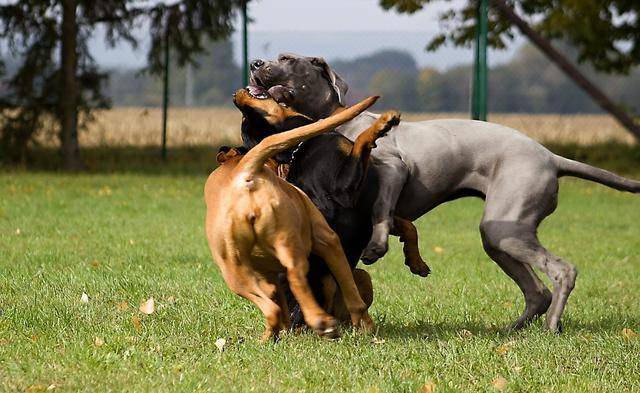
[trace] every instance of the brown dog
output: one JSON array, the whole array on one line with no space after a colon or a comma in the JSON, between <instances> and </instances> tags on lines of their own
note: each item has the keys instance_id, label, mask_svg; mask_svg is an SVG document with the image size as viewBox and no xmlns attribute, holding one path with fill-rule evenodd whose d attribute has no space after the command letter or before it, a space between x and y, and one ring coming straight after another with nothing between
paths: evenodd
<instances>
[{"instance_id":1,"label":"brown dog","mask_svg":"<svg viewBox=\"0 0 640 393\"><path fill-rule=\"evenodd\" d=\"M279 332L290 325L289 314L282 290L278 285L277 274L285 271L290 287L302 310L306 323L322 336L337 337L336 320L325 312L316 301L305 277L309 269L308 257L311 252L323 258L337 282L353 325L371 330L374 325L359 294L351 271L338 237L315 206L303 192L278 177L265 163L278 152L291 148L302 141L338 126L352 119L374 103L378 97L371 97L348 109L321 121L268 137L243 156L235 149L218 155L219 166L209 177L205 186L205 199L207 207L206 230L209 246L225 281L231 290L256 304L266 317L266 330L262 339L277 338ZM267 119L276 122L287 116L288 108L278 106L268 114ZM245 90L239 90L235 97L236 102L251 98Z\"/></svg>"}]
</instances>

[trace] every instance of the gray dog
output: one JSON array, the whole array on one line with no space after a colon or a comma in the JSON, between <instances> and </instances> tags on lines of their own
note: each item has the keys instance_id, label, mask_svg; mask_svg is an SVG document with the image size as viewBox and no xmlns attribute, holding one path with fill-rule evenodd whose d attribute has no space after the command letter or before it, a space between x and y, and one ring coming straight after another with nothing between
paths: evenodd
<instances>
[{"instance_id":1,"label":"gray dog","mask_svg":"<svg viewBox=\"0 0 640 393\"><path fill-rule=\"evenodd\" d=\"M396 131L377 141L378 147L372 152L372 163L380 174L380 187L373 211L373 235L361 259L369 265L385 254L394 214L407 219L415 220L440 204L465 196L474 196L486 199L480 230L485 251L519 287L523 293L526 304L524 312L511 326L516 329L522 328L547 311L546 327L553 332L561 331L560 319L571 291L574 287L577 272L574 266L545 249L538 240L537 229L541 221L556 209L560 176L573 176L597 182L619 190L640 193L640 183L591 166L555 155L540 144L515 130L497 124L467 120L434 120L418 122L401 122ZM256 60L251 63L252 83L266 87L275 99L315 119L326 117L343 107L347 85L322 58L283 54L276 61ZM353 141L361 130L366 129L378 116L366 112L337 130ZM533 271L534 266L544 272L553 283L553 295Z\"/></svg>"}]
</instances>

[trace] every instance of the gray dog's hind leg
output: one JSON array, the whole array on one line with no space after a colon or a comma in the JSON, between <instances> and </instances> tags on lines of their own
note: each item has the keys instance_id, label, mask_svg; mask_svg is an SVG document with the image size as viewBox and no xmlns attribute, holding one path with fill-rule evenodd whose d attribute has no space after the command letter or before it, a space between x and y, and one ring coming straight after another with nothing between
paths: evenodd
<instances>
[{"instance_id":1,"label":"gray dog's hind leg","mask_svg":"<svg viewBox=\"0 0 640 393\"><path fill-rule=\"evenodd\" d=\"M490 255L518 284L524 293L527 306L521 318L513 326L520 327L545 311L548 305L548 295L546 290L532 273L531 268L538 268L548 276L554 286L551 303L547 311L546 328L557 333L561 330L560 319L569 296L574 287L577 272L574 266L549 252L540 243L537 237L537 227L542 220L554 211L557 204L558 181L555 173L544 167L534 168L520 168L519 173L503 173L496 176L492 185L493 191L487 195L484 215L481 230L484 244ZM529 266L516 267L518 263ZM518 178L519 182L507 181ZM530 274L524 274L528 270Z\"/></svg>"},{"instance_id":2,"label":"gray dog's hind leg","mask_svg":"<svg viewBox=\"0 0 640 393\"><path fill-rule=\"evenodd\" d=\"M405 165L400 158L394 157L385 157L378 160L376 165L379 175L379 188L378 195L373 206L372 218L373 230L370 241L364 251L361 258L364 263L368 265L373 263L385 255L388 249L388 237L392 228L395 207L405 182L408 175L408 171Z\"/></svg>"},{"instance_id":3,"label":"gray dog's hind leg","mask_svg":"<svg viewBox=\"0 0 640 393\"><path fill-rule=\"evenodd\" d=\"M523 294L525 299L525 309L521 315L509 328L516 330L528 326L529 324L547 311L552 301L552 294L538 277L529 265L513 258L506 252L500 249L500 241L503 236L502 230L507 228L500 228L500 223L483 222L480 227L484 247L486 252L500 267L504 272L516 282Z\"/></svg>"},{"instance_id":4,"label":"gray dog's hind leg","mask_svg":"<svg viewBox=\"0 0 640 393\"><path fill-rule=\"evenodd\" d=\"M577 270L573 265L554 255L541 246L535 235L530 234L521 238L512 238L503 240L501 248L518 260L524 260L543 271L549 278L553 284L553 294L551 304L547 312L546 321L546 327L551 331L556 332L560 332L562 328L560 320L570 294L574 287L577 274Z\"/></svg>"}]
</instances>

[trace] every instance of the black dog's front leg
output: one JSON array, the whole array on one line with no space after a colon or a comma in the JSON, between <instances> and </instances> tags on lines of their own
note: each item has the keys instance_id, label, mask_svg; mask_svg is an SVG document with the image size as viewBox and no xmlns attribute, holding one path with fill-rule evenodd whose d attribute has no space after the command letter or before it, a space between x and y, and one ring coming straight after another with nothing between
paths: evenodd
<instances>
[{"instance_id":1,"label":"black dog's front leg","mask_svg":"<svg viewBox=\"0 0 640 393\"><path fill-rule=\"evenodd\" d=\"M395 207L403 187L408 174L408 169L399 157L388 156L386 157L380 157L379 162L375 163L377 171L379 175L379 188L377 196L373 204L372 216L373 232L370 240L362 255L361 259L365 264L370 265L385 255L388 249L388 237L393 227Z\"/></svg>"}]
</instances>

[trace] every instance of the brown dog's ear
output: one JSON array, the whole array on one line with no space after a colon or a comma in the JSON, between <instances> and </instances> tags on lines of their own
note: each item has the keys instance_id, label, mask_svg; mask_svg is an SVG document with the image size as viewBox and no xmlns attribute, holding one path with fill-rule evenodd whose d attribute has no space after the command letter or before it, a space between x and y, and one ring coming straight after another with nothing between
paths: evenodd
<instances>
[{"instance_id":1,"label":"brown dog's ear","mask_svg":"<svg viewBox=\"0 0 640 393\"><path fill-rule=\"evenodd\" d=\"M218 154L217 152L216 161L217 161L219 165L229 160L230 158L243 154L240 150L240 149L227 146L220 146Z\"/></svg>"},{"instance_id":2,"label":"brown dog's ear","mask_svg":"<svg viewBox=\"0 0 640 393\"><path fill-rule=\"evenodd\" d=\"M344 98L348 90L348 86L346 82L334 71L330 67L324 59L320 57L310 57L309 59L312 64L321 68L324 77L328 80L338 96L339 103L344 106L345 106Z\"/></svg>"}]
</instances>

